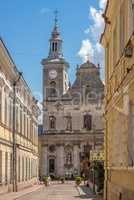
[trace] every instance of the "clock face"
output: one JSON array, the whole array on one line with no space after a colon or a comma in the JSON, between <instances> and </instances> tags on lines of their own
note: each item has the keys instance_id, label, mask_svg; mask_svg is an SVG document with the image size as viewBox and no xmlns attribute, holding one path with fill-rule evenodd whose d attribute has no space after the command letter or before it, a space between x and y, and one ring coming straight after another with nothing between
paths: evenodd
<instances>
[{"instance_id":1,"label":"clock face","mask_svg":"<svg viewBox=\"0 0 134 200\"><path fill-rule=\"evenodd\" d=\"M57 76L57 71L55 70L51 70L50 69L49 74L50 79L55 79Z\"/></svg>"}]
</instances>

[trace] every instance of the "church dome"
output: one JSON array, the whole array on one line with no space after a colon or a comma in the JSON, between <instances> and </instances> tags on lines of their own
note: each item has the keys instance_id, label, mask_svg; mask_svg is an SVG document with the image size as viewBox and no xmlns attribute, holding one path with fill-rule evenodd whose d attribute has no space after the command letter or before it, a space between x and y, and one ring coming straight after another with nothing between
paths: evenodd
<instances>
[{"instance_id":1,"label":"church dome","mask_svg":"<svg viewBox=\"0 0 134 200\"><path fill-rule=\"evenodd\" d=\"M96 68L96 66L88 60L88 61L84 63L79 67L82 68Z\"/></svg>"}]
</instances>

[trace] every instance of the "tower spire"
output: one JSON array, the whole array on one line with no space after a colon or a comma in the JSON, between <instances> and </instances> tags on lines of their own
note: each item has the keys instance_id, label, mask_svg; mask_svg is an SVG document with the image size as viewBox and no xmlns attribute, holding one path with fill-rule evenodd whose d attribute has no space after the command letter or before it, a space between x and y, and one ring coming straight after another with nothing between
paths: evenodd
<instances>
[{"instance_id":1,"label":"tower spire","mask_svg":"<svg viewBox=\"0 0 134 200\"><path fill-rule=\"evenodd\" d=\"M54 12L55 17L54 22L55 20L55 27L58 27L58 12L57 8Z\"/></svg>"},{"instance_id":2,"label":"tower spire","mask_svg":"<svg viewBox=\"0 0 134 200\"><path fill-rule=\"evenodd\" d=\"M54 12L54 17L55 15L54 20L54 27L51 35L50 42L49 58L51 59L58 58L63 58L62 49L62 40L60 36L60 33L58 27L58 12L56 9Z\"/></svg>"}]
</instances>

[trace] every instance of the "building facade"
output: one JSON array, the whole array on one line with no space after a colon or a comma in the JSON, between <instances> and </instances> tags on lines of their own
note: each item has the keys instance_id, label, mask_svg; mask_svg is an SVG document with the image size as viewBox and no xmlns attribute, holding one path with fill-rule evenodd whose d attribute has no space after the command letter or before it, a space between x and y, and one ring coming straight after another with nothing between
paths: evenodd
<instances>
[{"instance_id":1,"label":"building facade","mask_svg":"<svg viewBox=\"0 0 134 200\"><path fill-rule=\"evenodd\" d=\"M76 79L72 85L69 82L68 72L69 66L68 62L64 59L62 49L62 41L56 20L50 40L50 45L48 58L42 60L43 70L43 132L39 135L40 147L40 165L39 172L41 176L46 176L51 175L56 177L63 176L72 177L76 175L79 175L88 168L89 171L90 149L101 149L103 145L103 104L104 86L100 78L99 67L97 67L89 61L77 67L76 74Z\"/></svg>"},{"instance_id":2,"label":"building facade","mask_svg":"<svg viewBox=\"0 0 134 200\"><path fill-rule=\"evenodd\" d=\"M15 104L13 104L14 95L13 86L14 81L18 79L19 73L2 39L0 39L0 193L2 193L13 190L13 183L14 179L13 174L14 174L13 169L16 169L16 173L17 189L21 189L21 188L29 186L37 181L38 171L38 120L37 120L39 113L39 109L37 105L37 101L33 97L31 92L23 77L21 77L15 89L16 96L15 100ZM16 163L14 168L13 161L14 156L13 143L13 134L15 134L16 144ZM15 114L13 111L13 106L15 109ZM12 128L15 124L15 130Z\"/></svg>"},{"instance_id":3,"label":"building facade","mask_svg":"<svg viewBox=\"0 0 134 200\"><path fill-rule=\"evenodd\" d=\"M105 117L106 121L105 126L106 130L105 131L105 172L106 170L105 179L105 199L110 200L115 200L119 199L126 200L134 200L134 133L134 78L133 80L134 73L134 16L134 0L123 0L119 1L113 0L108 0L106 9L104 14L104 18L106 23L104 32L101 38L101 42L105 48L105 61L106 65L105 70L106 78L106 100Z\"/></svg>"}]
</instances>

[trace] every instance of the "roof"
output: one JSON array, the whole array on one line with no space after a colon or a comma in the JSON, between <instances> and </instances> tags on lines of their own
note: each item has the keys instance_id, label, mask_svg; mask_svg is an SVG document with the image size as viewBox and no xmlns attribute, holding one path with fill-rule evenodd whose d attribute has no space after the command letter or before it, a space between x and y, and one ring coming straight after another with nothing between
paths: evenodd
<instances>
[{"instance_id":1,"label":"roof","mask_svg":"<svg viewBox=\"0 0 134 200\"><path fill-rule=\"evenodd\" d=\"M89 61L88 61L84 63L79 67L82 68L94 68L95 67L96 69L96 66L92 63Z\"/></svg>"}]
</instances>

